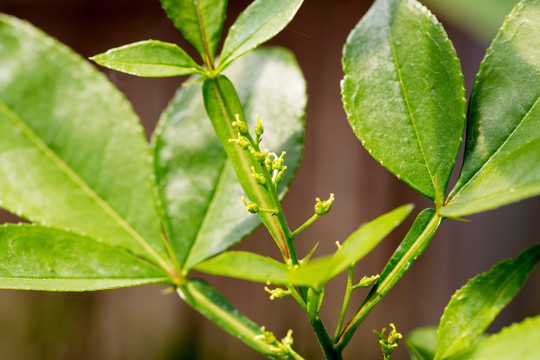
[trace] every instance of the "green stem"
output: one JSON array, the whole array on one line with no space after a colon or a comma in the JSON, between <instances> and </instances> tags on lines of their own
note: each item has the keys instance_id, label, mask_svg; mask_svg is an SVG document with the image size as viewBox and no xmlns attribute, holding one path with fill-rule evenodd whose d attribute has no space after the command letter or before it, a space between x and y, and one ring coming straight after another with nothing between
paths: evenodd
<instances>
[{"instance_id":1,"label":"green stem","mask_svg":"<svg viewBox=\"0 0 540 360\"><path fill-rule=\"evenodd\" d=\"M274 187L270 182L270 176L264 165L255 162L250 153L235 144L230 143L229 139L236 138L237 134L232 124L236 120L235 117L238 113L242 119L244 118L243 109L233 84L225 77L221 75L215 78L205 80L203 90L205 105L215 131L229 158L232 163L239 182L248 198L263 208L277 210L276 214L261 212L257 213L279 247L286 261L290 260L295 265L299 263L294 248L291 235L285 220L277 194ZM252 167L256 168L256 173L262 173L267 181L266 187L257 183L252 176Z\"/></svg>"},{"instance_id":2,"label":"green stem","mask_svg":"<svg viewBox=\"0 0 540 360\"><path fill-rule=\"evenodd\" d=\"M327 331L322 321L318 315L311 319L310 317L310 323L317 337L323 352L325 356L326 360L342 360L341 351L334 348L334 344Z\"/></svg>"},{"instance_id":3,"label":"green stem","mask_svg":"<svg viewBox=\"0 0 540 360\"><path fill-rule=\"evenodd\" d=\"M292 238L294 238L302 231L310 225L320 217L318 214L315 214L302 225L298 228L291 234Z\"/></svg>"},{"instance_id":4,"label":"green stem","mask_svg":"<svg viewBox=\"0 0 540 360\"><path fill-rule=\"evenodd\" d=\"M427 245L436 230L442 221L442 217L438 213L434 213L427 224L424 229L391 270L388 274L380 279L370 292L353 317L341 333L335 347L338 351L342 351L351 339L354 333L375 305L394 285L404 274L420 254Z\"/></svg>"},{"instance_id":5,"label":"green stem","mask_svg":"<svg viewBox=\"0 0 540 360\"><path fill-rule=\"evenodd\" d=\"M354 266L350 266L348 270L348 277L346 290L342 307L338 323L334 337L334 342L337 342L343 325L346 314L350 300L351 295L353 290Z\"/></svg>"}]
</instances>

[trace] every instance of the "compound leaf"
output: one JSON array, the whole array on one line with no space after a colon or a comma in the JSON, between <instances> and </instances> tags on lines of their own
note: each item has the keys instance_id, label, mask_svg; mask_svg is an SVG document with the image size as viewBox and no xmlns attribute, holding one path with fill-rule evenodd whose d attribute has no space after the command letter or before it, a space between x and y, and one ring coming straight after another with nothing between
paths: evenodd
<instances>
[{"instance_id":1,"label":"compound leaf","mask_svg":"<svg viewBox=\"0 0 540 360\"><path fill-rule=\"evenodd\" d=\"M270 39L278 33L291 21L303 2L303 0L255 0L242 12L231 27L224 43L223 49L221 53L218 69L223 69L237 58Z\"/></svg>"},{"instance_id":2,"label":"compound leaf","mask_svg":"<svg viewBox=\"0 0 540 360\"><path fill-rule=\"evenodd\" d=\"M358 138L373 157L399 178L434 201L438 207L442 205L446 189L462 140L465 123L465 90L460 65L454 49L442 27L431 13L416 0L377 0L369 11L352 31L344 48L343 65L345 75L342 85L343 102L349 122Z\"/></svg>"},{"instance_id":3,"label":"compound leaf","mask_svg":"<svg viewBox=\"0 0 540 360\"><path fill-rule=\"evenodd\" d=\"M507 18L487 53L476 79L469 104L467 139L464 162L459 179L450 196L446 206L441 211L442 215L461 216L491 209L540 194L540 17L540 0L526 0L518 4Z\"/></svg>"},{"instance_id":4,"label":"compound leaf","mask_svg":"<svg viewBox=\"0 0 540 360\"><path fill-rule=\"evenodd\" d=\"M149 263L136 257L126 249L115 247L88 237L57 229L26 224L20 225L9 224L0 226L0 288L13 289L59 291L81 291L105 289L153 283L166 283L168 278L165 273Z\"/></svg>"},{"instance_id":5,"label":"compound leaf","mask_svg":"<svg viewBox=\"0 0 540 360\"><path fill-rule=\"evenodd\" d=\"M218 254L239 241L253 231L260 223L258 216L248 213L240 198L244 193L237 180L233 168L216 136L204 107L200 83L183 86L162 116L153 140L156 161L155 170L165 214L165 224L173 249L180 263L189 268L201 261ZM257 49L227 69L226 74L234 83L245 111L246 119L252 129L258 113L266 127L261 146L276 151L286 151L285 163L288 167L285 180L280 185L280 195L284 195L300 162L303 151L304 115L306 100L304 79L292 54L280 48Z\"/></svg>"},{"instance_id":6,"label":"compound leaf","mask_svg":"<svg viewBox=\"0 0 540 360\"><path fill-rule=\"evenodd\" d=\"M155 185L152 179L152 166L144 132L135 114L123 96L92 66L64 46L22 21L2 15L0 19L0 154L0 203L2 207L28 220L84 234L108 243L124 247L165 267L166 253L154 200Z\"/></svg>"},{"instance_id":7,"label":"compound leaf","mask_svg":"<svg viewBox=\"0 0 540 360\"><path fill-rule=\"evenodd\" d=\"M502 309L509 303L523 285L528 276L540 261L540 244L536 244L523 251L515 258L501 262L485 273L478 275L472 279L463 287L455 293L446 308L439 325L437 339L437 346L435 360L444 359L469 349Z\"/></svg>"},{"instance_id":8,"label":"compound leaf","mask_svg":"<svg viewBox=\"0 0 540 360\"><path fill-rule=\"evenodd\" d=\"M90 59L101 65L114 70L134 75L146 77L161 77L187 75L205 72L186 52L174 44L153 40L147 40L111 49L104 53L95 56Z\"/></svg>"}]
</instances>

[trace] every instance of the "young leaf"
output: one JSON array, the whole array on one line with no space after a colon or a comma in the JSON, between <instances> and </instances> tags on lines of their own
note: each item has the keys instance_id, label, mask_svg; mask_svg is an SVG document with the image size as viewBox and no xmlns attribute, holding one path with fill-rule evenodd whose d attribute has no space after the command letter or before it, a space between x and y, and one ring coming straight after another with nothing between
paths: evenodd
<instances>
[{"instance_id":1,"label":"young leaf","mask_svg":"<svg viewBox=\"0 0 540 360\"><path fill-rule=\"evenodd\" d=\"M7 289L41 290L54 291L81 291L105 289L153 283L165 283L169 281L166 274L149 263L138 258L127 250L119 247L113 247L100 241L61 230L31 225L2 225L0 229L0 288Z\"/></svg>"},{"instance_id":2,"label":"young leaf","mask_svg":"<svg viewBox=\"0 0 540 360\"><path fill-rule=\"evenodd\" d=\"M442 215L461 216L491 209L540 194L540 35L540 2L536 0L523 0L508 17L488 51L479 71L472 93L469 108L467 139L464 162L458 182L449 197L447 204L441 211Z\"/></svg>"},{"instance_id":3,"label":"young leaf","mask_svg":"<svg viewBox=\"0 0 540 360\"><path fill-rule=\"evenodd\" d=\"M191 279L186 285L178 289L179 296L192 307L227 332L236 337L260 353L272 359L288 359L293 358L288 356L279 356L276 352L276 347L265 341L260 327L255 324L241 313L226 299L211 286L202 280L196 279ZM303 359L293 352L295 356L294 359Z\"/></svg>"},{"instance_id":4,"label":"young leaf","mask_svg":"<svg viewBox=\"0 0 540 360\"><path fill-rule=\"evenodd\" d=\"M361 305L352 319L342 333L336 347L341 350L347 345L355 331L376 304L397 282L407 272L414 262L422 253L429 243L433 235L441 223L441 219L434 209L424 209L417 217L411 228L382 271L379 278L364 301Z\"/></svg>"},{"instance_id":5,"label":"young leaf","mask_svg":"<svg viewBox=\"0 0 540 360\"><path fill-rule=\"evenodd\" d=\"M101 65L108 68L126 73L144 77L159 77L188 75L198 73L203 73L204 71L186 52L174 44L152 40L147 40L108 50L107 52L95 56L90 59Z\"/></svg>"},{"instance_id":6,"label":"young leaf","mask_svg":"<svg viewBox=\"0 0 540 360\"><path fill-rule=\"evenodd\" d=\"M349 122L358 138L373 157L399 178L441 206L443 201L447 184L462 141L465 122L465 90L460 65L454 49L442 27L428 10L415 0L377 0L369 11L352 31L344 48L343 65L345 75L342 85L343 102Z\"/></svg>"},{"instance_id":7,"label":"young leaf","mask_svg":"<svg viewBox=\"0 0 540 360\"><path fill-rule=\"evenodd\" d=\"M161 0L162 7L173 22L176 28L180 30L185 38L195 47L203 59L213 62L217 46L220 39L227 4L227 0Z\"/></svg>"},{"instance_id":8,"label":"young leaf","mask_svg":"<svg viewBox=\"0 0 540 360\"><path fill-rule=\"evenodd\" d=\"M167 267L166 254L154 201L154 184L151 177L151 162L144 133L135 114L123 96L95 69L65 47L24 22L2 15L0 19L0 137L0 203L2 207L26 219L83 234L129 249L136 254Z\"/></svg>"},{"instance_id":9,"label":"young leaf","mask_svg":"<svg viewBox=\"0 0 540 360\"><path fill-rule=\"evenodd\" d=\"M446 308L439 325L435 360L444 359L467 350L490 324L496 316L513 298L522 286L530 273L540 261L540 244L536 244L523 251L515 258L501 262L485 273L479 275L472 279L463 287L455 293Z\"/></svg>"},{"instance_id":10,"label":"young leaf","mask_svg":"<svg viewBox=\"0 0 540 360\"><path fill-rule=\"evenodd\" d=\"M402 222L412 209L412 205L404 205L368 223L363 225L356 231L348 237L344 243L333 256L316 259L310 262L305 266L291 272L289 276L289 281L294 284L299 285L308 285L320 289L331 279L357 262L368 253L396 227Z\"/></svg>"},{"instance_id":11,"label":"young leaf","mask_svg":"<svg viewBox=\"0 0 540 360\"><path fill-rule=\"evenodd\" d=\"M229 65L232 61L270 39L280 32L292 19L302 4L304 0L255 0L240 14L230 29L225 40L218 67L218 71L223 69Z\"/></svg>"},{"instance_id":12,"label":"young leaf","mask_svg":"<svg viewBox=\"0 0 540 360\"><path fill-rule=\"evenodd\" d=\"M435 353L437 334L437 327L423 327L415 330L408 335L405 339L405 343L409 351L412 360L433 360Z\"/></svg>"},{"instance_id":13,"label":"young leaf","mask_svg":"<svg viewBox=\"0 0 540 360\"><path fill-rule=\"evenodd\" d=\"M258 217L248 212L240 199L244 193L239 184L229 160L215 134L206 113L201 95L201 83L183 86L162 116L153 140L155 155L155 170L165 214L165 225L172 245L179 262L189 268L197 263L221 252L238 242L254 230L260 223ZM258 113L265 126L262 146L271 150L287 152L285 159L287 167L286 178L280 185L279 192L283 197L300 162L303 150L304 112L306 102L305 82L294 58L290 52L277 48L257 49L227 69L226 73L234 82L245 111L246 119L252 129Z\"/></svg>"},{"instance_id":14,"label":"young leaf","mask_svg":"<svg viewBox=\"0 0 540 360\"><path fill-rule=\"evenodd\" d=\"M252 253L246 252L226 252L196 265L194 269L204 272L212 274L232 277L247 280L265 283L269 281L275 284L287 284L287 279L288 269L286 265L273 259Z\"/></svg>"},{"instance_id":15,"label":"young leaf","mask_svg":"<svg viewBox=\"0 0 540 360\"><path fill-rule=\"evenodd\" d=\"M482 360L486 359L493 360L537 360L539 352L538 347L538 339L540 339L540 316L526 319L520 323L514 324L504 329L497 334L491 336L474 347L472 351L466 353L463 358L458 356L456 360Z\"/></svg>"},{"instance_id":16,"label":"young leaf","mask_svg":"<svg viewBox=\"0 0 540 360\"><path fill-rule=\"evenodd\" d=\"M416 260L423 252L428 245L435 232L438 228L441 222L434 209L426 209L419 213L409 231L384 268L379 279L372 292L382 296L388 292L391 287L407 272Z\"/></svg>"}]
</instances>

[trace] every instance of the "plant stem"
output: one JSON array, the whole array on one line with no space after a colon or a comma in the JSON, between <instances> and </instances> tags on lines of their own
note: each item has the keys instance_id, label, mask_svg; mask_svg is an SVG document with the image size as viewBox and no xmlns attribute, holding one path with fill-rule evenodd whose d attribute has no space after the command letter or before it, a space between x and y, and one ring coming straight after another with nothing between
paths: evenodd
<instances>
[{"instance_id":1,"label":"plant stem","mask_svg":"<svg viewBox=\"0 0 540 360\"><path fill-rule=\"evenodd\" d=\"M221 75L215 78L205 80L203 91L206 108L214 129L232 164L240 184L249 199L264 208L277 210L276 215L263 212L258 212L259 216L276 242L282 253L285 261L290 260L295 266L298 261L290 233L275 188L271 182L270 176L265 166L255 162L250 153L236 145L230 143L228 139L234 139L237 135L232 123L236 120L234 115L239 114L243 119L243 109L233 84L225 77ZM258 184L252 176L252 167L256 169L256 173L262 173L266 180L266 186ZM254 139L249 139L252 144Z\"/></svg>"},{"instance_id":2,"label":"plant stem","mask_svg":"<svg viewBox=\"0 0 540 360\"><path fill-rule=\"evenodd\" d=\"M342 351L351 339L354 333L375 305L393 286L403 275L425 247L442 221L442 217L436 212L428 222L424 229L387 275L380 279L370 292L353 317L341 333L335 347L338 351Z\"/></svg>"},{"instance_id":3,"label":"plant stem","mask_svg":"<svg viewBox=\"0 0 540 360\"><path fill-rule=\"evenodd\" d=\"M348 277L345 295L342 307L338 324L335 333L334 338L334 342L337 342L342 328L348 307L353 289L354 266L350 266L348 270Z\"/></svg>"},{"instance_id":4,"label":"plant stem","mask_svg":"<svg viewBox=\"0 0 540 360\"><path fill-rule=\"evenodd\" d=\"M334 344L327 331L321 319L318 315L313 318L310 318L310 323L317 337L323 352L327 360L342 360L341 350L337 350L334 348Z\"/></svg>"},{"instance_id":5,"label":"plant stem","mask_svg":"<svg viewBox=\"0 0 540 360\"><path fill-rule=\"evenodd\" d=\"M302 225L291 234L292 238L293 238L310 225L320 217L318 214L315 214Z\"/></svg>"}]
</instances>

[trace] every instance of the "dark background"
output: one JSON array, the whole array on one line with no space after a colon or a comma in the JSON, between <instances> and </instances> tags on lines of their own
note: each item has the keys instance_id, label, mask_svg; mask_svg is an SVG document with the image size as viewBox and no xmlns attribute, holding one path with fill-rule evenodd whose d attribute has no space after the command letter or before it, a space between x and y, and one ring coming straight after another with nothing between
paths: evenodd
<instances>
[{"instance_id":1,"label":"dark background","mask_svg":"<svg viewBox=\"0 0 540 360\"><path fill-rule=\"evenodd\" d=\"M294 51L307 79L309 96L307 112L306 149L303 164L283 206L292 229L311 216L315 197L326 198L330 192L336 193L336 201L332 212L307 229L297 240L299 253L304 254L319 241L318 255L333 251L335 241L342 241L363 222L368 221L404 203L416 203L414 215L371 253L357 267L357 277L379 273L420 210L432 204L399 181L368 155L350 129L340 102L341 50L348 34L370 5L371 1L351 0L307 0L293 22L270 43L284 46ZM20 360L47 359L131 359L259 359L263 358L189 308L174 294L163 294L160 287L139 287L83 294L0 291L0 359ZM356 334L345 353L347 359L382 359L373 330L388 326L392 321L404 335L418 326L436 325L451 295L471 277L539 240L540 200L535 198L482 214L471 216L472 223L445 222L426 251L409 272L379 304ZM129 43L152 38L177 43L195 55L161 9L158 0L0 0L0 11L26 19L86 57ZM211 282L252 319L282 337L290 327L294 330L295 349L307 359L322 359L321 354L305 317L291 298L270 301L262 285L237 280L210 278ZM102 69L132 103L149 134L183 78L143 79ZM445 25L462 61L468 94L488 43L486 33L494 35L496 30L483 27L476 33L456 27L456 13L434 11ZM511 305L502 312L489 331L497 331L503 326L540 312L539 272L536 271ZM342 276L331 282L327 290L321 314L330 329L335 329L346 279ZM271 238L260 228L239 247L279 257ZM226 25L230 25L249 0L231 0ZM408 359L405 347L402 343L392 359ZM365 294L360 290L353 295L351 308L355 308ZM0 222L17 221L13 215L0 212Z\"/></svg>"}]
</instances>

